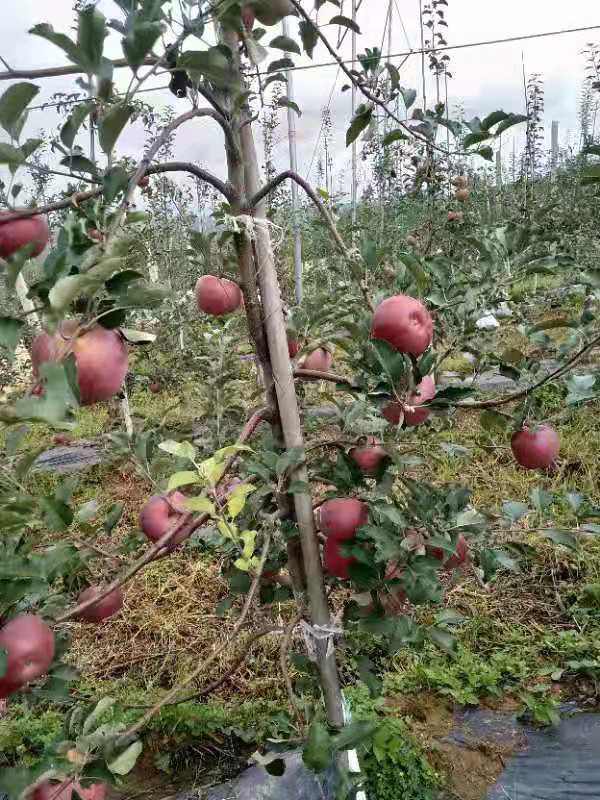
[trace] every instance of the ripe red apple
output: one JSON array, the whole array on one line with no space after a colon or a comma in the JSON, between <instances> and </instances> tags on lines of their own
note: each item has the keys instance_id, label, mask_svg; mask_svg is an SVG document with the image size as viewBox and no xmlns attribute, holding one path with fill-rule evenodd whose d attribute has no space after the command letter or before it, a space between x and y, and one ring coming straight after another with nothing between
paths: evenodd
<instances>
[{"instance_id":1,"label":"ripe red apple","mask_svg":"<svg viewBox=\"0 0 600 800\"><path fill-rule=\"evenodd\" d=\"M437 547L427 547L427 553L432 557L442 562L444 568L448 570L455 569L461 566L468 560L470 552L468 541L462 534L459 534L455 546L455 551L452 555L448 555L448 552L441 548Z\"/></svg>"},{"instance_id":2,"label":"ripe red apple","mask_svg":"<svg viewBox=\"0 0 600 800\"><path fill-rule=\"evenodd\" d=\"M221 316L237 310L242 305L242 293L239 286L234 282L224 278L220 278L210 275L204 275L197 281L195 289L197 307L201 311L214 316Z\"/></svg>"},{"instance_id":3,"label":"ripe red apple","mask_svg":"<svg viewBox=\"0 0 600 800\"><path fill-rule=\"evenodd\" d=\"M558 433L551 427L546 425L541 425L534 428L525 427L512 436L511 447L516 461L526 469L549 469L554 465L560 450L560 441Z\"/></svg>"},{"instance_id":4,"label":"ripe red apple","mask_svg":"<svg viewBox=\"0 0 600 800\"><path fill-rule=\"evenodd\" d=\"M101 241L103 241L104 237L103 233L97 229L93 228L89 230L88 231L88 235L90 238L100 242Z\"/></svg>"},{"instance_id":5,"label":"ripe red apple","mask_svg":"<svg viewBox=\"0 0 600 800\"><path fill-rule=\"evenodd\" d=\"M250 5L244 5L242 9L241 15L242 21L245 31L251 32L254 26L256 16L254 8Z\"/></svg>"},{"instance_id":6,"label":"ripe red apple","mask_svg":"<svg viewBox=\"0 0 600 800\"><path fill-rule=\"evenodd\" d=\"M31 800L71 800L73 792L74 785L72 780L68 780L61 782L47 780L37 785L34 790L31 796Z\"/></svg>"},{"instance_id":7,"label":"ripe red apple","mask_svg":"<svg viewBox=\"0 0 600 800\"><path fill-rule=\"evenodd\" d=\"M288 351L290 359L295 358L301 349L301 344L299 341L288 334L288 340L287 338L288 347Z\"/></svg>"},{"instance_id":8,"label":"ripe red apple","mask_svg":"<svg viewBox=\"0 0 600 800\"><path fill-rule=\"evenodd\" d=\"M302 369L311 370L321 372L327 372L331 369L333 362L333 357L330 351L324 348L318 348L306 356L300 365Z\"/></svg>"},{"instance_id":9,"label":"ripe red apple","mask_svg":"<svg viewBox=\"0 0 600 800\"><path fill-rule=\"evenodd\" d=\"M455 193L455 198L460 202L465 202L469 199L470 193L469 188L458 188Z\"/></svg>"},{"instance_id":10,"label":"ripe red apple","mask_svg":"<svg viewBox=\"0 0 600 800\"><path fill-rule=\"evenodd\" d=\"M405 590L400 585L390 585L378 592L378 598L386 614L394 616L403 613L407 598ZM401 565L396 561L390 561L387 565L383 581L387 584L394 580L399 580L402 576L404 571Z\"/></svg>"},{"instance_id":11,"label":"ripe red apple","mask_svg":"<svg viewBox=\"0 0 600 800\"><path fill-rule=\"evenodd\" d=\"M416 392L411 394L404 409L404 422L407 427L414 427L422 424L430 417L430 408L419 407L423 404L435 398L436 389L434 380L432 376L426 375L422 380L418 386ZM412 407L412 411L407 406Z\"/></svg>"},{"instance_id":12,"label":"ripe red apple","mask_svg":"<svg viewBox=\"0 0 600 800\"><path fill-rule=\"evenodd\" d=\"M107 792L107 785L102 782L88 784L84 787L80 782L77 782L73 785L75 790L83 800L105 800Z\"/></svg>"},{"instance_id":13,"label":"ripe red apple","mask_svg":"<svg viewBox=\"0 0 600 800\"><path fill-rule=\"evenodd\" d=\"M464 218L464 213L457 211L448 211L448 222L463 222Z\"/></svg>"},{"instance_id":14,"label":"ripe red apple","mask_svg":"<svg viewBox=\"0 0 600 800\"><path fill-rule=\"evenodd\" d=\"M74 354L77 367L78 381L82 405L87 405L111 398L119 392L128 370L128 355L126 346L118 331L106 329L98 325L73 340L72 336L78 324L74 320L62 322L56 334L41 333L32 341L31 354L34 376L38 378L38 369L41 364L50 361L61 361L70 351Z\"/></svg>"},{"instance_id":15,"label":"ripe red apple","mask_svg":"<svg viewBox=\"0 0 600 800\"><path fill-rule=\"evenodd\" d=\"M404 408L402 404L396 401L392 401L384 406L381 410L383 417L388 421L390 425L397 426L403 421L404 415Z\"/></svg>"},{"instance_id":16,"label":"ripe red apple","mask_svg":"<svg viewBox=\"0 0 600 800\"><path fill-rule=\"evenodd\" d=\"M345 557L340 553L341 541L333 537L329 537L326 542L324 548L324 564L326 572L330 575L347 581L350 577L349 568L352 564L356 563L356 559L352 557Z\"/></svg>"},{"instance_id":17,"label":"ripe red apple","mask_svg":"<svg viewBox=\"0 0 600 800\"><path fill-rule=\"evenodd\" d=\"M380 339L386 341L399 352L420 356L431 345L433 334L433 321L425 306L417 299L404 295L395 295L383 301L376 309L373 317L371 334L374 339Z\"/></svg>"},{"instance_id":18,"label":"ripe red apple","mask_svg":"<svg viewBox=\"0 0 600 800\"><path fill-rule=\"evenodd\" d=\"M120 611L123 605L124 599L122 590L119 587L97 603L87 608L83 611L79 615L82 620L92 623L98 623L114 615ZM89 587L81 593L78 599L78 603L82 603L97 596L103 591L104 587L98 585Z\"/></svg>"},{"instance_id":19,"label":"ripe red apple","mask_svg":"<svg viewBox=\"0 0 600 800\"><path fill-rule=\"evenodd\" d=\"M0 649L7 651L7 663L5 675L0 678L0 698L5 698L22 687L45 674L53 661L55 651L54 636L53 632L39 616L30 614L22 614L9 621L0 631Z\"/></svg>"},{"instance_id":20,"label":"ripe red apple","mask_svg":"<svg viewBox=\"0 0 600 800\"><path fill-rule=\"evenodd\" d=\"M371 475L376 473L381 463L388 455L385 449L379 443L375 437L367 437L366 442L361 446L352 448L349 452L350 457L365 475Z\"/></svg>"},{"instance_id":21,"label":"ripe red apple","mask_svg":"<svg viewBox=\"0 0 600 800\"><path fill-rule=\"evenodd\" d=\"M38 215L17 219L3 223L2 218L13 212L3 211L0 215L0 257L6 259L22 247L31 243L35 245L32 256L36 256L42 253L49 240L49 230L46 216Z\"/></svg>"},{"instance_id":22,"label":"ripe red apple","mask_svg":"<svg viewBox=\"0 0 600 800\"><path fill-rule=\"evenodd\" d=\"M357 529L368 523L368 505L355 498L336 498L327 501L320 507L319 514L320 529L326 536L340 541L354 538Z\"/></svg>"},{"instance_id":23,"label":"ripe red apple","mask_svg":"<svg viewBox=\"0 0 600 800\"><path fill-rule=\"evenodd\" d=\"M154 495L146 502L140 514L140 526L147 537L153 541L158 541L177 521L186 512L184 504L187 498L180 492L176 491L167 496ZM190 535L182 529L170 542L170 546L178 545Z\"/></svg>"},{"instance_id":24,"label":"ripe red apple","mask_svg":"<svg viewBox=\"0 0 600 800\"><path fill-rule=\"evenodd\" d=\"M452 180L452 184L458 189L464 189L468 188L469 181L467 177L463 175L459 175Z\"/></svg>"},{"instance_id":25,"label":"ripe red apple","mask_svg":"<svg viewBox=\"0 0 600 800\"><path fill-rule=\"evenodd\" d=\"M147 175L143 175L140 179L138 183L138 186L142 189L146 189L149 185L149 176Z\"/></svg>"},{"instance_id":26,"label":"ripe red apple","mask_svg":"<svg viewBox=\"0 0 600 800\"><path fill-rule=\"evenodd\" d=\"M155 381L155 382L150 383L148 388L151 393L156 394L160 392L161 391L161 387L160 383Z\"/></svg>"}]
</instances>

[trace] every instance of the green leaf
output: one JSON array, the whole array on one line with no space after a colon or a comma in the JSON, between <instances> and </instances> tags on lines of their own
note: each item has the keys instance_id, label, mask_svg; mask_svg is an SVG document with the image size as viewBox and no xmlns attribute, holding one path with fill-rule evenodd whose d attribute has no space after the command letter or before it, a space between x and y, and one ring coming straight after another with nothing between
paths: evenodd
<instances>
[{"instance_id":1,"label":"green leaf","mask_svg":"<svg viewBox=\"0 0 600 800\"><path fill-rule=\"evenodd\" d=\"M524 503L516 501L504 501L502 507L503 515L510 520L510 522L514 524L524 517L526 514L530 513L530 509L528 505Z\"/></svg>"},{"instance_id":2,"label":"green leaf","mask_svg":"<svg viewBox=\"0 0 600 800\"><path fill-rule=\"evenodd\" d=\"M71 114L62 127L60 135L61 140L68 149L72 148L77 134L86 117L88 116L92 107L92 103L82 103L75 106Z\"/></svg>"},{"instance_id":3,"label":"green leaf","mask_svg":"<svg viewBox=\"0 0 600 800\"><path fill-rule=\"evenodd\" d=\"M278 459L276 466L276 473L279 477L292 468L297 466L304 462L305 458L305 452L303 447L295 447L285 451Z\"/></svg>"},{"instance_id":4,"label":"green leaf","mask_svg":"<svg viewBox=\"0 0 600 800\"><path fill-rule=\"evenodd\" d=\"M313 771L318 773L322 772L330 766L334 747L332 738L324 724L314 719L310 727L306 744L303 751L303 760L306 766Z\"/></svg>"},{"instance_id":5,"label":"green leaf","mask_svg":"<svg viewBox=\"0 0 600 800\"><path fill-rule=\"evenodd\" d=\"M122 39L122 48L129 65L136 71L142 64L163 31L163 25L159 22L142 21L136 20L133 29L128 32L127 36Z\"/></svg>"},{"instance_id":6,"label":"green leaf","mask_svg":"<svg viewBox=\"0 0 600 800\"><path fill-rule=\"evenodd\" d=\"M345 16L341 15L336 15L330 20L328 24L333 25L339 25L348 29L358 34L361 34L360 28L353 20Z\"/></svg>"},{"instance_id":7,"label":"green leaf","mask_svg":"<svg viewBox=\"0 0 600 800\"><path fill-rule=\"evenodd\" d=\"M408 111L414 103L416 99L417 95L416 90L412 89L401 88L400 92L402 96L406 110Z\"/></svg>"},{"instance_id":8,"label":"green leaf","mask_svg":"<svg viewBox=\"0 0 600 800\"><path fill-rule=\"evenodd\" d=\"M486 146L478 149L475 154L481 157L490 162L492 162L494 153L492 147Z\"/></svg>"},{"instance_id":9,"label":"green leaf","mask_svg":"<svg viewBox=\"0 0 600 800\"><path fill-rule=\"evenodd\" d=\"M118 502L111 506L103 522L103 528L106 533L110 534L120 520L122 516L124 508L124 503Z\"/></svg>"},{"instance_id":10,"label":"green leaf","mask_svg":"<svg viewBox=\"0 0 600 800\"><path fill-rule=\"evenodd\" d=\"M15 167L22 163L25 159L21 150L5 142L0 142L0 164L6 164Z\"/></svg>"},{"instance_id":11,"label":"green leaf","mask_svg":"<svg viewBox=\"0 0 600 800\"><path fill-rule=\"evenodd\" d=\"M107 764L110 771L117 775L123 776L128 774L134 767L139 756L143 749L142 742L138 741L132 744L116 758L111 761Z\"/></svg>"},{"instance_id":12,"label":"green leaf","mask_svg":"<svg viewBox=\"0 0 600 800\"><path fill-rule=\"evenodd\" d=\"M492 409L486 409L480 416L480 423L482 427L485 430L489 432L501 432L506 430L509 420L503 415Z\"/></svg>"},{"instance_id":13,"label":"green leaf","mask_svg":"<svg viewBox=\"0 0 600 800\"><path fill-rule=\"evenodd\" d=\"M73 514L69 506L53 497L44 497L40 499L40 505L43 512L45 521L51 531L61 532L66 530L73 521Z\"/></svg>"},{"instance_id":14,"label":"green leaf","mask_svg":"<svg viewBox=\"0 0 600 800\"><path fill-rule=\"evenodd\" d=\"M578 544L576 539L569 531L561 529L547 529L542 532L542 537L549 539L555 543L566 547L571 550L578 550Z\"/></svg>"},{"instance_id":15,"label":"green leaf","mask_svg":"<svg viewBox=\"0 0 600 800\"><path fill-rule=\"evenodd\" d=\"M487 140L492 136L488 131L481 131L483 132L469 134L465 137L462 144L465 149L475 144L477 144Z\"/></svg>"},{"instance_id":16,"label":"green leaf","mask_svg":"<svg viewBox=\"0 0 600 800\"><path fill-rule=\"evenodd\" d=\"M0 348L4 349L10 358L13 356L17 345L23 332L25 325L25 321L9 317L0 317Z\"/></svg>"},{"instance_id":17,"label":"green leaf","mask_svg":"<svg viewBox=\"0 0 600 800\"><path fill-rule=\"evenodd\" d=\"M299 28L304 50L308 56L312 59L315 47L319 39L318 29L317 28L312 21L302 19L299 24Z\"/></svg>"},{"instance_id":18,"label":"green leaf","mask_svg":"<svg viewBox=\"0 0 600 800\"><path fill-rule=\"evenodd\" d=\"M41 397L29 397L18 400L15 404L15 410L19 418L44 421L52 424L64 421L66 417L68 409L77 407L78 403L68 378L66 362L59 363L49 362L41 365L39 372L45 390Z\"/></svg>"},{"instance_id":19,"label":"green leaf","mask_svg":"<svg viewBox=\"0 0 600 800\"><path fill-rule=\"evenodd\" d=\"M361 104L357 109L346 134L346 147L350 146L368 126L371 122L373 111L372 107Z\"/></svg>"},{"instance_id":20,"label":"green leaf","mask_svg":"<svg viewBox=\"0 0 600 800\"><path fill-rule=\"evenodd\" d=\"M358 747L366 741L371 739L376 731L380 726L379 720L358 720L345 726L338 734L333 737L334 748L338 751L343 751L352 750Z\"/></svg>"},{"instance_id":21,"label":"green leaf","mask_svg":"<svg viewBox=\"0 0 600 800\"><path fill-rule=\"evenodd\" d=\"M432 626L428 630L428 634L431 641L447 653L452 655L456 652L457 644L456 638L453 634L442 628Z\"/></svg>"},{"instance_id":22,"label":"green leaf","mask_svg":"<svg viewBox=\"0 0 600 800\"><path fill-rule=\"evenodd\" d=\"M393 143L399 140L405 140L409 139L402 129L395 129L387 134L383 139L383 147L388 146Z\"/></svg>"},{"instance_id":23,"label":"green leaf","mask_svg":"<svg viewBox=\"0 0 600 800\"><path fill-rule=\"evenodd\" d=\"M97 169L95 164L91 160L84 156L75 154L71 156L67 156L59 162L61 166L65 166L73 172L88 173L95 177L97 174Z\"/></svg>"},{"instance_id":24,"label":"green leaf","mask_svg":"<svg viewBox=\"0 0 600 800\"><path fill-rule=\"evenodd\" d=\"M289 108L295 111L298 116L301 117L302 113L298 105L287 97L280 97L277 102L278 107L284 107Z\"/></svg>"},{"instance_id":25,"label":"green leaf","mask_svg":"<svg viewBox=\"0 0 600 800\"><path fill-rule=\"evenodd\" d=\"M270 47L282 50L286 52L292 52L301 55L301 49L295 40L287 36L281 35L274 38L270 43Z\"/></svg>"},{"instance_id":26,"label":"green leaf","mask_svg":"<svg viewBox=\"0 0 600 800\"><path fill-rule=\"evenodd\" d=\"M82 732L85 736L96 729L101 719L115 704L115 699L111 697L105 697L99 700L92 712L88 715L83 724Z\"/></svg>"},{"instance_id":27,"label":"green leaf","mask_svg":"<svg viewBox=\"0 0 600 800\"><path fill-rule=\"evenodd\" d=\"M118 104L112 108L110 112L103 117L99 127L99 142L102 149L106 154L110 154L114 148L119 136L133 113L134 107L131 105Z\"/></svg>"},{"instance_id":28,"label":"green leaf","mask_svg":"<svg viewBox=\"0 0 600 800\"><path fill-rule=\"evenodd\" d=\"M172 491L182 486L194 484L199 482L200 478L197 471L180 471L170 476L168 483L167 490Z\"/></svg>"},{"instance_id":29,"label":"green leaf","mask_svg":"<svg viewBox=\"0 0 600 800\"><path fill-rule=\"evenodd\" d=\"M108 279L123 266L123 258L106 258L84 273L67 276L58 280L49 292L48 299L52 308L64 312L76 298L81 295L92 297L104 283Z\"/></svg>"},{"instance_id":30,"label":"green leaf","mask_svg":"<svg viewBox=\"0 0 600 800\"><path fill-rule=\"evenodd\" d=\"M76 64L82 63L82 56L76 44L68 36L54 31L53 25L42 23L36 25L28 31L30 34L38 36L47 40L64 51L70 60Z\"/></svg>"},{"instance_id":31,"label":"green leaf","mask_svg":"<svg viewBox=\"0 0 600 800\"><path fill-rule=\"evenodd\" d=\"M400 353L387 342L382 340L373 340L371 343L376 356L383 370L391 385L395 387L400 379L405 374L406 364L403 354Z\"/></svg>"},{"instance_id":32,"label":"green leaf","mask_svg":"<svg viewBox=\"0 0 600 800\"><path fill-rule=\"evenodd\" d=\"M79 13L78 38L77 44L80 61L88 73L96 74L99 70L101 65L105 38L107 34L106 20L103 14L94 6L88 6Z\"/></svg>"},{"instance_id":33,"label":"green leaf","mask_svg":"<svg viewBox=\"0 0 600 800\"><path fill-rule=\"evenodd\" d=\"M105 173L102 180L103 186L103 193L107 203L112 203L119 194L125 191L128 185L129 179L129 175L125 169L120 165L116 165Z\"/></svg>"},{"instance_id":34,"label":"green leaf","mask_svg":"<svg viewBox=\"0 0 600 800\"><path fill-rule=\"evenodd\" d=\"M196 448L190 442L178 442L171 440L166 440L158 445L159 449L172 455L194 461L197 454Z\"/></svg>"},{"instance_id":35,"label":"green leaf","mask_svg":"<svg viewBox=\"0 0 600 800\"><path fill-rule=\"evenodd\" d=\"M25 82L21 82L12 85L5 91L0 99L0 124L6 132L14 138L18 138L15 128L28 105L39 92L39 87L31 83Z\"/></svg>"},{"instance_id":36,"label":"green leaf","mask_svg":"<svg viewBox=\"0 0 600 800\"><path fill-rule=\"evenodd\" d=\"M215 508L214 503L204 496L199 496L197 497L187 498L184 504L186 508L191 512L193 512L210 514L211 516L215 514Z\"/></svg>"}]
</instances>

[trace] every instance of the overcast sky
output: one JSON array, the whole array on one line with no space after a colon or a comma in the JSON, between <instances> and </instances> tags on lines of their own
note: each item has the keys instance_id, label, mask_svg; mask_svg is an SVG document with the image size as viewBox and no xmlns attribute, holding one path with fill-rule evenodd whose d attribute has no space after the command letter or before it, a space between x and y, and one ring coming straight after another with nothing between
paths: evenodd
<instances>
[{"instance_id":1,"label":"overcast sky","mask_svg":"<svg viewBox=\"0 0 600 800\"><path fill-rule=\"evenodd\" d=\"M521 113L524 109L522 61L528 74L541 73L545 82L547 127L553 118L561 122L561 142L576 135L578 98L585 64L581 51L588 42L600 41L600 30L521 42L463 49L451 52L450 108L463 104L467 118L475 114L483 115L498 108ZM449 0L447 37L450 45L572 28L600 25L600 5L597 0ZM72 0L1 0L0 54L14 68L38 68L66 63L62 53L44 40L26 34L35 23L49 21L57 30L67 32L73 20ZM320 127L322 109L327 103L337 71L335 66L295 73L296 99L304 114L297 122L300 171L307 172ZM220 135L211 123L196 120L179 133L176 146L177 158L196 161L224 177L225 171ZM399 53L418 46L418 0L396 0L392 28L392 53ZM345 79L339 77L331 105L337 171L347 168L349 154L342 145L350 114L350 92L339 93ZM388 0L364 0L358 21L362 32L358 47L381 46ZM48 100L53 93L78 91L73 77L48 79L38 82L42 89L35 104ZM59 121L54 110L32 111L25 133L33 136L41 129L53 129ZM144 138L141 125L126 131L119 143L120 153L139 156ZM403 86L420 87L420 56L412 56L400 72ZM188 108L186 101L178 101L166 91L143 95L146 101L160 108L171 102L180 112ZM282 167L286 165L287 151L285 114L282 110L276 156ZM112 0L99 0L98 7L109 17L119 15ZM107 55L120 56L119 37L115 33ZM321 44L315 52L314 62L331 60ZM128 70L119 70L118 87L128 82ZM350 36L341 50L346 58L350 55ZM296 63L311 63L305 58L296 58ZM164 77L148 85L165 84ZM280 32L272 28L268 40ZM292 19L291 26L294 31L298 22ZM0 82L0 91L10 84ZM344 2L348 12L350 0ZM428 94L433 94L432 82Z\"/></svg>"}]
</instances>

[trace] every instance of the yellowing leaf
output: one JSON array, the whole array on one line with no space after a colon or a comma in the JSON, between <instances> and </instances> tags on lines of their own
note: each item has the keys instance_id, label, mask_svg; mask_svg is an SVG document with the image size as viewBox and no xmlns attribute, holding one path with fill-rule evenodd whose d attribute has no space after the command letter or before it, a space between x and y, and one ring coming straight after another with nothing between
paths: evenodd
<instances>
[{"instance_id":1,"label":"yellowing leaf","mask_svg":"<svg viewBox=\"0 0 600 800\"><path fill-rule=\"evenodd\" d=\"M232 523L228 523L222 519L217 522L217 526L219 531L223 537L231 540L235 540L238 537L239 533L237 526Z\"/></svg>"},{"instance_id":2,"label":"yellowing leaf","mask_svg":"<svg viewBox=\"0 0 600 800\"><path fill-rule=\"evenodd\" d=\"M202 496L196 496L198 497L187 498L184 504L187 510L202 513L209 513L211 516L215 514L215 508L213 502L206 497Z\"/></svg>"},{"instance_id":3,"label":"yellowing leaf","mask_svg":"<svg viewBox=\"0 0 600 800\"><path fill-rule=\"evenodd\" d=\"M215 457L212 457L200 463L199 468L200 472L206 481L213 486L218 482L223 475L224 471L224 463L217 461Z\"/></svg>"},{"instance_id":4,"label":"yellowing leaf","mask_svg":"<svg viewBox=\"0 0 600 800\"><path fill-rule=\"evenodd\" d=\"M168 491L171 491L181 486L193 484L199 482L200 478L196 471L180 471L170 476L168 484Z\"/></svg>"},{"instance_id":5,"label":"yellowing leaf","mask_svg":"<svg viewBox=\"0 0 600 800\"><path fill-rule=\"evenodd\" d=\"M255 546L257 534L257 531L246 530L241 533L241 538L244 544L243 551L243 557L247 559L251 558L255 551Z\"/></svg>"},{"instance_id":6,"label":"yellowing leaf","mask_svg":"<svg viewBox=\"0 0 600 800\"><path fill-rule=\"evenodd\" d=\"M257 488L251 484L238 484L229 496L227 504L227 511L230 517L234 519L239 515L245 506L247 496Z\"/></svg>"}]
</instances>

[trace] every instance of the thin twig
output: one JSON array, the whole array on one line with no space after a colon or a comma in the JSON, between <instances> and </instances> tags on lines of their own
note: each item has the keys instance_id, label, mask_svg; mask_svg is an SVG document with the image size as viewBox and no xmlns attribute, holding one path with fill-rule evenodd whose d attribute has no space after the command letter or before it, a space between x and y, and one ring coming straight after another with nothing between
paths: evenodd
<instances>
[{"instance_id":1,"label":"thin twig","mask_svg":"<svg viewBox=\"0 0 600 800\"><path fill-rule=\"evenodd\" d=\"M450 404L456 407L469 410L491 408L507 404L525 397L542 386L560 376L566 372L588 352L596 346L600 344L600 335L598 335L587 344L568 359L565 363L545 377L532 385L505 397L476 402L462 401Z\"/></svg>"},{"instance_id":2,"label":"thin twig","mask_svg":"<svg viewBox=\"0 0 600 800\"><path fill-rule=\"evenodd\" d=\"M281 672L283 677L291 708L298 711L299 707L298 700L295 694L289 672L287 663L289 650L291 645L293 634L303 615L303 609L295 617L286 627L284 636L281 645L279 663Z\"/></svg>"},{"instance_id":3,"label":"thin twig","mask_svg":"<svg viewBox=\"0 0 600 800\"><path fill-rule=\"evenodd\" d=\"M135 723L122 734L119 740L127 740L144 728L149 721L160 712L162 708L171 703L181 691L189 685L203 672L229 647L239 634L249 613L259 586L262 573L266 563L270 547L272 534L269 530L265 536L261 557L257 573L248 592L245 602L239 617L229 637L204 661L199 664L188 676L178 683L162 698L153 706Z\"/></svg>"}]
</instances>

